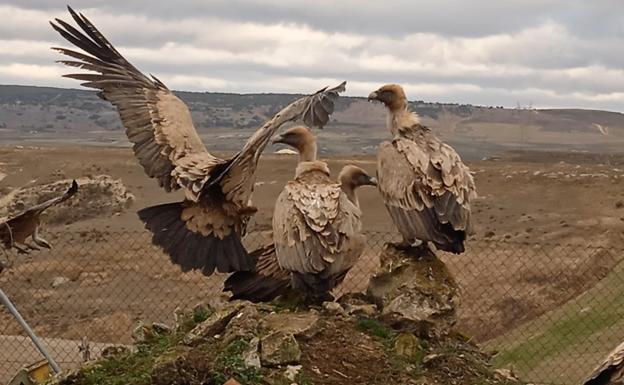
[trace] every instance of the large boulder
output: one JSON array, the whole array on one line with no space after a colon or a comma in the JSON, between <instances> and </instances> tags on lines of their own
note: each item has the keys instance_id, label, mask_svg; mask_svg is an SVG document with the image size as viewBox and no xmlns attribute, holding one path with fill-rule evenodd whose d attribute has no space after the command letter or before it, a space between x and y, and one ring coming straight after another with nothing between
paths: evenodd
<instances>
[{"instance_id":1,"label":"large boulder","mask_svg":"<svg viewBox=\"0 0 624 385\"><path fill-rule=\"evenodd\" d=\"M420 247L415 247L404 250L397 248L393 245L387 243L380 256L381 265L370 281L367 294L371 300L375 302L381 311L381 319L387 323L397 328L409 330L419 335L445 334L456 321L456 314L460 301L460 293L458 285L444 263L428 248Z\"/></svg>"}]
</instances>

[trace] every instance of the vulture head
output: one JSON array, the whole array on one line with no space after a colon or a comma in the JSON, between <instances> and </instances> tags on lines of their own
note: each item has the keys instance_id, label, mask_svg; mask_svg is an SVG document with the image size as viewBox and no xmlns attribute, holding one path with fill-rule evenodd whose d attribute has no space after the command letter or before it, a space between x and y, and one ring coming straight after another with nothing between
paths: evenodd
<instances>
[{"instance_id":1,"label":"vulture head","mask_svg":"<svg viewBox=\"0 0 624 385\"><path fill-rule=\"evenodd\" d=\"M316 161L316 138L309 129L303 126L299 126L288 129L284 133L275 136L272 140L272 144L282 143L292 147L297 150L300 155L300 162L309 161Z\"/></svg>"},{"instance_id":2,"label":"vulture head","mask_svg":"<svg viewBox=\"0 0 624 385\"><path fill-rule=\"evenodd\" d=\"M345 193L350 201L359 207L359 203L355 191L356 188L366 185L377 186L377 180L375 177L371 177L366 171L359 167L352 165L345 165L342 169L338 177L342 191Z\"/></svg>"},{"instance_id":3,"label":"vulture head","mask_svg":"<svg viewBox=\"0 0 624 385\"><path fill-rule=\"evenodd\" d=\"M387 84L369 94L368 99L370 101L377 101L383 103L388 109L392 111L396 111L407 107L407 99L405 93L403 89L400 85L396 84Z\"/></svg>"}]
</instances>

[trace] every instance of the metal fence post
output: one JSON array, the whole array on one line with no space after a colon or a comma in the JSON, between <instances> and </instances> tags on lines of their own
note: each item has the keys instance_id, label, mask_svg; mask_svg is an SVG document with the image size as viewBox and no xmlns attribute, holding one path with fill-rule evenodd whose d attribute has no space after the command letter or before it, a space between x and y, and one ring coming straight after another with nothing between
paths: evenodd
<instances>
[{"instance_id":1,"label":"metal fence post","mask_svg":"<svg viewBox=\"0 0 624 385\"><path fill-rule=\"evenodd\" d=\"M0 287L0 300L3 304L15 318L20 325L26 332L36 347L39 351L46 359L56 374L60 373L61 369L55 361L49 354L33 331Z\"/></svg>"}]
</instances>

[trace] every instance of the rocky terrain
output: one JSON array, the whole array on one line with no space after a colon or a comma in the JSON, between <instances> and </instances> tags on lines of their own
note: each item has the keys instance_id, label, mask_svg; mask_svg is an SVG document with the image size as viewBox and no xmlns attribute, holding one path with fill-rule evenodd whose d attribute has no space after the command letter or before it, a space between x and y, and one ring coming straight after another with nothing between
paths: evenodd
<instances>
[{"instance_id":1,"label":"rocky terrain","mask_svg":"<svg viewBox=\"0 0 624 385\"><path fill-rule=\"evenodd\" d=\"M458 289L450 273L434 254L415 250L403 253L388 247L381 257L382 263L365 295L343 297L340 302L326 302L314 309L299 308L296 302L279 301L266 305L255 305L241 300L213 306L197 305L191 312L176 312L174 326L160 324L140 325L132 332L136 345L130 348L123 346L105 348L102 360L86 364L83 368L58 380L60 385L152 384L156 385L183 384L233 385L240 384L310 385L314 384L333 385L348 383L361 384L461 384L465 385L490 384L511 385L520 383L509 370L493 370L490 365L490 357L453 329L458 301ZM414 281L414 273L432 272L428 275Z\"/></svg>"}]
</instances>

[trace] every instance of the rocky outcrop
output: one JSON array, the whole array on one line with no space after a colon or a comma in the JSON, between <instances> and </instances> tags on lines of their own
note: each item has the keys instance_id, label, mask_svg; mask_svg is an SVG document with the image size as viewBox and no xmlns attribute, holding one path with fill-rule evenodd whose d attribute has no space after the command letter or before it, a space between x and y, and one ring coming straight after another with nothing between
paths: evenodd
<instances>
[{"instance_id":1,"label":"rocky outcrop","mask_svg":"<svg viewBox=\"0 0 624 385\"><path fill-rule=\"evenodd\" d=\"M445 334L456 323L456 313L460 302L459 287L444 263L428 248L412 248L405 250L400 250L388 243L380 256L381 266L372 278L367 291L367 295L379 308L381 312L381 318L386 322L396 328L410 330L418 335Z\"/></svg>"}]
</instances>

